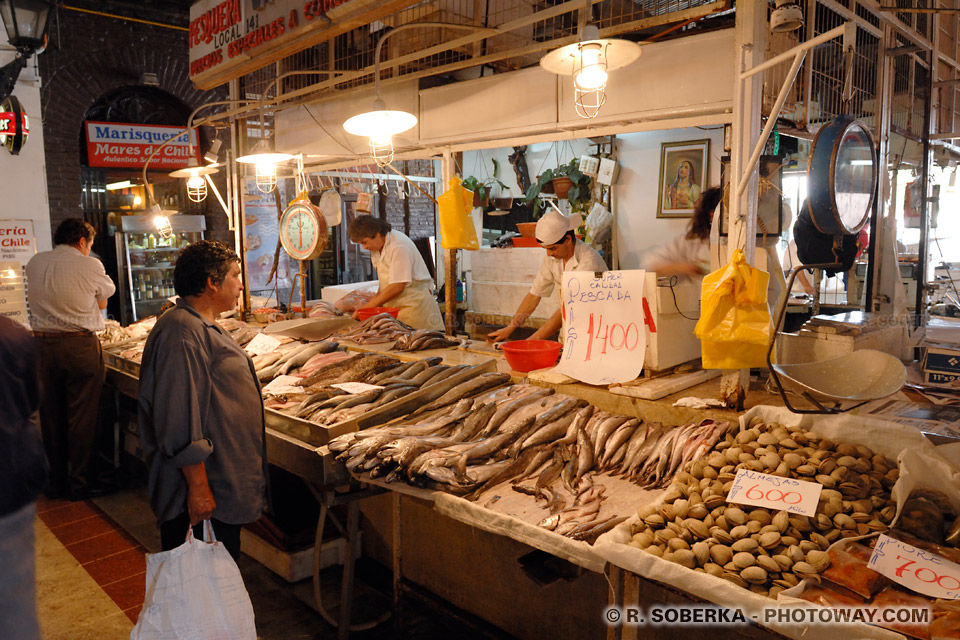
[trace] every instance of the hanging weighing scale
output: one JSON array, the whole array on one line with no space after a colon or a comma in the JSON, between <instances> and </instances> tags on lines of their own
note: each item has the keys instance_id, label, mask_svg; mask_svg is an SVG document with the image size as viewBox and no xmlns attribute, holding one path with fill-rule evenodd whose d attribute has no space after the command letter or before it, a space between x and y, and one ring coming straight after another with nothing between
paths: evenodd
<instances>
[{"instance_id":1,"label":"hanging weighing scale","mask_svg":"<svg viewBox=\"0 0 960 640\"><path fill-rule=\"evenodd\" d=\"M795 229L808 220L805 232L807 249L817 259L792 269L785 289L790 292L799 270L817 268L843 272L851 268L856 254L856 235L867 222L872 209L878 174L874 141L867 127L849 115L841 115L819 130L813 142L808 168L808 202ZM767 355L767 365L785 406L794 413L838 413L848 411L872 400L883 398L899 391L905 380L905 369L897 357L876 350L864 349L821 361L795 364L779 364L771 361L786 309L785 303L780 309ZM796 392L814 405L814 409L794 408L786 394L787 388ZM798 255L802 240L798 237Z\"/></svg>"},{"instance_id":2,"label":"hanging weighing scale","mask_svg":"<svg viewBox=\"0 0 960 640\"><path fill-rule=\"evenodd\" d=\"M300 284L302 317L307 318L305 286L307 273L306 262L316 258L325 250L329 237L328 225L320 209L310 203L307 193L303 190L294 201L290 203L281 216L279 230L280 241L283 248L290 257L299 262L299 271L294 276L294 283L299 278ZM294 285L291 290L288 308L292 305Z\"/></svg>"}]
</instances>

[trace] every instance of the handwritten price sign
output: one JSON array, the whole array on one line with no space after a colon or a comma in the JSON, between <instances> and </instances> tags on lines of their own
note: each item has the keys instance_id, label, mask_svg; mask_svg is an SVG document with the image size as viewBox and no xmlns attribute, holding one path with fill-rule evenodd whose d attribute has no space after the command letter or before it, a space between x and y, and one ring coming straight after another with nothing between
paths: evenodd
<instances>
[{"instance_id":1,"label":"handwritten price sign","mask_svg":"<svg viewBox=\"0 0 960 640\"><path fill-rule=\"evenodd\" d=\"M560 362L554 370L590 384L603 385L634 380L642 370L646 344L644 328L643 293L644 271L608 271L597 277L591 272L565 272L561 285L562 309L564 320L563 336L564 348Z\"/></svg>"},{"instance_id":2,"label":"handwritten price sign","mask_svg":"<svg viewBox=\"0 0 960 640\"><path fill-rule=\"evenodd\" d=\"M280 346L281 342L275 338L267 334L259 333L246 345L245 350L252 356L261 355L275 351Z\"/></svg>"},{"instance_id":3,"label":"handwritten price sign","mask_svg":"<svg viewBox=\"0 0 960 640\"><path fill-rule=\"evenodd\" d=\"M727 496L727 502L763 507L811 516L815 514L822 488L822 484L776 476L740 469Z\"/></svg>"},{"instance_id":4,"label":"handwritten price sign","mask_svg":"<svg viewBox=\"0 0 960 640\"><path fill-rule=\"evenodd\" d=\"M871 568L910 590L935 598L950 599L960 599L960 566L932 553L915 547L882 534L879 537L868 565Z\"/></svg>"}]
</instances>

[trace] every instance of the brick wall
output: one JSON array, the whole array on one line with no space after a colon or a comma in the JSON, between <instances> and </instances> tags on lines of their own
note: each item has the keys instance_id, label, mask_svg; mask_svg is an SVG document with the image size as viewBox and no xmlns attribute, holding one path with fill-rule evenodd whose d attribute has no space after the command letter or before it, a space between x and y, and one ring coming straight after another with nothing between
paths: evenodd
<instances>
[{"instance_id":1,"label":"brick wall","mask_svg":"<svg viewBox=\"0 0 960 640\"><path fill-rule=\"evenodd\" d=\"M405 200L398 197L395 181L390 181L385 199L387 220L395 230L405 231L409 224L409 236L413 239L430 237L436 235L435 224L436 206L434 202L412 187L409 188L412 192ZM396 168L407 175L433 176L433 161L425 160L410 160L395 164ZM425 190L433 196L437 195L436 185L429 183L417 183Z\"/></svg>"},{"instance_id":2,"label":"brick wall","mask_svg":"<svg viewBox=\"0 0 960 640\"><path fill-rule=\"evenodd\" d=\"M225 98L226 90L222 88L209 92L196 91L189 79L187 31L139 23L61 8L51 20L49 29L50 41L47 50L37 57L42 80L41 100L48 193L52 230L65 218L81 216L81 184L80 145L84 139L82 129L84 114L104 94L121 87L139 85L142 72L157 73L159 88L175 96L191 110L202 103ZM229 239L226 229L226 220L214 198L210 197L206 202L208 227L214 227L210 237Z\"/></svg>"}]
</instances>

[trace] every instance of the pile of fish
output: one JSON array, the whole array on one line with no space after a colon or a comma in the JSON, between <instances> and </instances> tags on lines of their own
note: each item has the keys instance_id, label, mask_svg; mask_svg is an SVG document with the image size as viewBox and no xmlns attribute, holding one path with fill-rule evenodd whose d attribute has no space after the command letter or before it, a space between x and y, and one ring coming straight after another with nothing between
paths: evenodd
<instances>
[{"instance_id":1,"label":"pile of fish","mask_svg":"<svg viewBox=\"0 0 960 640\"><path fill-rule=\"evenodd\" d=\"M584 401L533 385L511 385L486 389L478 381L477 386L461 385L398 423L347 434L332 440L330 448L352 473L369 472L371 476L436 488L474 500L494 486L510 480L514 489L543 501L550 513L538 524L559 534L587 539L614 525L611 519L598 520L604 487L595 481L594 473L605 470L654 487L669 482L678 467L709 450L730 428L728 424L711 421L668 430L657 424L643 425L641 420L597 410Z\"/></svg>"},{"instance_id":2,"label":"pile of fish","mask_svg":"<svg viewBox=\"0 0 960 640\"><path fill-rule=\"evenodd\" d=\"M788 427L755 419L750 428L735 435L728 433L708 451L688 462L663 497L663 505L642 505L631 525L631 545L694 570L705 572L771 598L805 579L819 583L820 575L832 564L828 547L840 538L857 537L887 530L897 511L890 493L899 475L897 463L860 445L833 442L816 433L797 427ZM739 469L816 482L823 485L815 517L763 508L750 508L728 503L726 497Z\"/></svg>"},{"instance_id":3,"label":"pile of fish","mask_svg":"<svg viewBox=\"0 0 960 640\"><path fill-rule=\"evenodd\" d=\"M368 383L379 387L355 393L350 393L338 388L316 383L311 387L316 390L304 396L295 406L289 406L279 411L323 425L330 425L359 416L422 389L439 383L465 369L467 365L453 366L441 365L439 357L399 364L367 378Z\"/></svg>"},{"instance_id":4,"label":"pile of fish","mask_svg":"<svg viewBox=\"0 0 960 640\"><path fill-rule=\"evenodd\" d=\"M218 325L227 332L243 347L247 344L262 331L239 320L232 318L226 318L217 320Z\"/></svg>"},{"instance_id":5,"label":"pile of fish","mask_svg":"<svg viewBox=\"0 0 960 640\"><path fill-rule=\"evenodd\" d=\"M421 330L416 330L387 313L381 313L369 318L357 326L346 329L340 332L337 336L351 340L359 344L370 344L394 342L393 349L401 351L414 351L455 346L459 346L461 341L448 339L441 331Z\"/></svg>"},{"instance_id":6,"label":"pile of fish","mask_svg":"<svg viewBox=\"0 0 960 640\"><path fill-rule=\"evenodd\" d=\"M343 360L350 356L345 352L338 350L338 342L324 341L302 343L294 341L282 345L272 352L255 356L252 359L258 378L261 382L269 381L280 375L298 375L302 377L306 377L327 366Z\"/></svg>"},{"instance_id":7,"label":"pile of fish","mask_svg":"<svg viewBox=\"0 0 960 640\"><path fill-rule=\"evenodd\" d=\"M341 317L345 314L334 305L325 301L319 301L311 307L309 311L308 316L312 318L319 318L324 319L328 318Z\"/></svg>"},{"instance_id":8,"label":"pile of fish","mask_svg":"<svg viewBox=\"0 0 960 640\"><path fill-rule=\"evenodd\" d=\"M371 344L391 342L410 335L414 332L413 328L387 313L382 313L370 317L355 327L351 327L342 331L338 335L343 338L347 338L359 344Z\"/></svg>"},{"instance_id":9,"label":"pile of fish","mask_svg":"<svg viewBox=\"0 0 960 640\"><path fill-rule=\"evenodd\" d=\"M459 346L461 341L448 339L443 332L432 330L416 330L409 334L398 338L393 348L395 350L408 352L422 350L440 348Z\"/></svg>"}]
</instances>

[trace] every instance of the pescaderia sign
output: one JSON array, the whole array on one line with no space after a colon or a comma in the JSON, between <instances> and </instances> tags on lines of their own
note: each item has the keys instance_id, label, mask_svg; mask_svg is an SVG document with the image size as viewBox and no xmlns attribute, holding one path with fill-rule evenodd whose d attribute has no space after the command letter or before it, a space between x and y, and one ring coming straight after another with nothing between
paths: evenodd
<instances>
[{"instance_id":1,"label":"pescaderia sign","mask_svg":"<svg viewBox=\"0 0 960 640\"><path fill-rule=\"evenodd\" d=\"M190 78L199 89L210 89L259 68L283 56L287 56L356 28L382 19L386 21L401 9L417 4L417 0L201 0L190 7L189 44Z\"/></svg>"},{"instance_id":2,"label":"pescaderia sign","mask_svg":"<svg viewBox=\"0 0 960 640\"><path fill-rule=\"evenodd\" d=\"M174 169L187 167L190 157L200 160L200 150L197 140L196 130L190 131L189 143L185 126L147 125L87 121L85 125L87 144L88 166L95 167L113 167L118 168L129 167L142 168L157 147L171 140L150 162L150 167L157 169Z\"/></svg>"}]
</instances>

